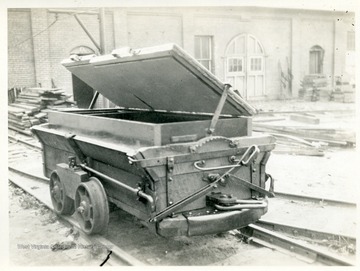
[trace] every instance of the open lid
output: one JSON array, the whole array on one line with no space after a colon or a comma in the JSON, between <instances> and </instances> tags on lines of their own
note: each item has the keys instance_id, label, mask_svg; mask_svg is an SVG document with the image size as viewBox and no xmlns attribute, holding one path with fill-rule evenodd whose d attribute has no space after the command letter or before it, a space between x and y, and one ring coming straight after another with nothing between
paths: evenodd
<instances>
[{"instance_id":1,"label":"open lid","mask_svg":"<svg viewBox=\"0 0 360 271\"><path fill-rule=\"evenodd\" d=\"M94 89L98 91L118 106L128 108L137 108L151 110L178 111L204 113L214 113L219 102L225 86L218 78L206 69L196 60L175 44L167 44L165 45L134 50L127 47L115 50L111 54L100 56L89 56L66 59L62 63L67 69ZM222 114L251 116L257 111L230 88L228 92L228 96L222 110Z\"/></svg>"}]
</instances>

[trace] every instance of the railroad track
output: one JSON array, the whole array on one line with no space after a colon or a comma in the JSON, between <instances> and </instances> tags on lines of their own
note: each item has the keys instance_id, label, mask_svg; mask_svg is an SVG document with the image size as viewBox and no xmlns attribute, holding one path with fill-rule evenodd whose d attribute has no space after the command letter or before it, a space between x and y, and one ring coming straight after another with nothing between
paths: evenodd
<instances>
[{"instance_id":1,"label":"railroad track","mask_svg":"<svg viewBox=\"0 0 360 271\"><path fill-rule=\"evenodd\" d=\"M355 265L352 261L343 258L328 252L325 252L309 245L304 245L301 241L306 238L310 239L319 238L330 240L342 239L344 242L353 243L357 241L352 237L328 233L312 231L308 229L298 228L292 226L270 222L262 219L258 223L250 225L241 231L250 243L253 243L283 252L286 251L291 254L297 254L306 257L312 261L317 261L327 265ZM31 181L31 183L26 184L13 176L9 179L14 183L52 209L52 205L49 199L47 201L40 195L36 193L39 189L31 190L35 183L38 187L41 183L47 191L48 179L41 176L26 172L17 168L9 166L9 171L13 174L21 176ZM104 237L96 236L89 237L84 233L81 234L88 242L99 243L106 247L111 248L112 254L108 264L117 265L146 265L133 257ZM319 200L330 204L334 204L346 206L353 205L353 203L328 200L311 197L303 197L296 195L281 193L280 197L287 199L292 199L318 202ZM38 149L27 142L16 138L9 138L11 141L20 143L27 147ZM63 217L67 222L79 229L77 222L71 217ZM284 234L290 235L301 240L294 240L294 238L290 238ZM285 234L277 233L280 231Z\"/></svg>"},{"instance_id":2,"label":"railroad track","mask_svg":"<svg viewBox=\"0 0 360 271\"><path fill-rule=\"evenodd\" d=\"M281 251L282 249L309 259L323 263L327 265L344 266L355 266L355 262L352 261L338 255L334 254L304 243L273 231L264 228L258 225L254 224L250 224L245 228L241 230L247 238L249 243L255 243L259 245L267 247Z\"/></svg>"},{"instance_id":3,"label":"railroad track","mask_svg":"<svg viewBox=\"0 0 360 271\"><path fill-rule=\"evenodd\" d=\"M331 199L316 197L307 196L294 194L282 192L276 192L276 197L282 199L297 201L312 203L320 203L324 205L331 206L353 207L356 207L357 204L355 202L343 201Z\"/></svg>"}]
</instances>

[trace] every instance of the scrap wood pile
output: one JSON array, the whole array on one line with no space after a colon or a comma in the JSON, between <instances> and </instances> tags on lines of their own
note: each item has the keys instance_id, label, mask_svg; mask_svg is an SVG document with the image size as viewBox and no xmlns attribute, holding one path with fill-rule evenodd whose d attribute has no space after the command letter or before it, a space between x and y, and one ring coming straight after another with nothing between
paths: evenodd
<instances>
[{"instance_id":1,"label":"scrap wood pile","mask_svg":"<svg viewBox=\"0 0 360 271\"><path fill-rule=\"evenodd\" d=\"M328 146L345 147L351 147L355 145L356 137L355 132L350 130L337 128L332 128L328 125L324 126L320 126L321 121L322 120L307 113L303 114L290 114L290 116L283 117L281 118L272 116L266 117L254 118L253 127L253 131L271 134L276 137L277 140L274 152L281 153L286 153L299 155L324 156L324 151Z\"/></svg>"},{"instance_id":2,"label":"scrap wood pile","mask_svg":"<svg viewBox=\"0 0 360 271\"><path fill-rule=\"evenodd\" d=\"M17 131L24 134L31 135L29 128L32 126L47 122L47 115L46 110L51 109L55 110L58 108L69 107L74 103L67 100L72 96L66 95L64 91L58 88L36 88L22 89L19 92L19 89L14 88L9 90L9 95L7 95L13 99L9 99L8 110L8 127L13 130Z\"/></svg>"}]
</instances>

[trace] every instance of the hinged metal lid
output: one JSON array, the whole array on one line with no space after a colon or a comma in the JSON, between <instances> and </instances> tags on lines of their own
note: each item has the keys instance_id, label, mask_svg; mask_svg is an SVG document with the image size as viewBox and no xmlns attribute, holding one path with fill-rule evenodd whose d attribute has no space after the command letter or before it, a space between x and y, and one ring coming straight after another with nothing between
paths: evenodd
<instances>
[{"instance_id":1,"label":"hinged metal lid","mask_svg":"<svg viewBox=\"0 0 360 271\"><path fill-rule=\"evenodd\" d=\"M173 44L133 50L127 47L114 51L110 54L101 56L91 56L66 59L62 63L67 69L94 89L100 92L107 98L120 107L170 111L176 111L210 113L214 113L225 87L224 83L178 46ZM222 114L240 115L249 116L257 111L230 88L228 92L228 97L222 110Z\"/></svg>"}]
</instances>

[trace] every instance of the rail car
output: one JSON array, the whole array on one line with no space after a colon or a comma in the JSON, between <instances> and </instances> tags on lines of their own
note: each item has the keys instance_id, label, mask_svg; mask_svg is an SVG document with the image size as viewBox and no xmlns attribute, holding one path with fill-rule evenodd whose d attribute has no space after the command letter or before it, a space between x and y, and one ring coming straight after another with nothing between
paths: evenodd
<instances>
[{"instance_id":1,"label":"rail car","mask_svg":"<svg viewBox=\"0 0 360 271\"><path fill-rule=\"evenodd\" d=\"M264 171L271 152L275 145L274 137L267 135L252 135L251 116L257 111L228 84L222 82L176 44L167 44L159 46L137 49L123 48L115 50L110 54L99 56L81 56L64 60L61 64L85 84L98 92L115 104L116 108L94 109L76 109L48 112L48 123L33 127L32 131L39 139L43 147L43 163L44 175L48 177L51 197L55 211L62 215L75 215L82 229L88 234L102 233L106 231L109 219L109 203L114 204L137 218L152 231L164 237L185 235L190 236L218 233L245 226L258 220L268 209L268 197L274 196L272 178Z\"/></svg>"}]
</instances>

